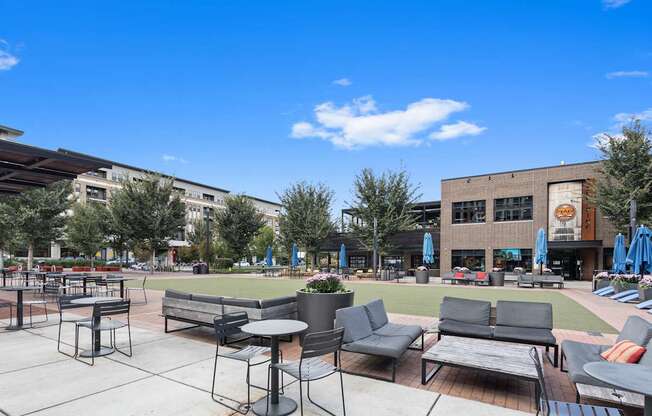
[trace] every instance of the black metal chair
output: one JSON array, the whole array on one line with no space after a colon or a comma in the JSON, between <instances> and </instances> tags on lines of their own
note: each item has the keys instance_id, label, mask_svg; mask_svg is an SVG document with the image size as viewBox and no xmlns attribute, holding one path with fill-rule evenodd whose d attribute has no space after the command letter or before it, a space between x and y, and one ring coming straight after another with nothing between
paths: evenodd
<instances>
[{"instance_id":1,"label":"black metal chair","mask_svg":"<svg viewBox=\"0 0 652 416\"><path fill-rule=\"evenodd\" d=\"M7 327L4 328L8 328L11 327L13 312L12 314L13 308L13 304L9 301L0 300L0 308L8 307L9 309L9 323Z\"/></svg>"},{"instance_id":2,"label":"black metal chair","mask_svg":"<svg viewBox=\"0 0 652 416\"><path fill-rule=\"evenodd\" d=\"M54 282L50 282L45 284L44 284L40 293L40 294L36 296L40 298L30 299L32 300L23 301L23 305L28 307L29 313L29 317L30 327L34 326L33 325L33 319L32 306L39 306L43 308L45 313L45 320L39 322L47 322L49 318L48 313L47 305L49 300L56 300L59 296L63 287L61 284Z\"/></svg>"},{"instance_id":3,"label":"black metal chair","mask_svg":"<svg viewBox=\"0 0 652 416\"><path fill-rule=\"evenodd\" d=\"M538 389L540 393L540 399L537 405L537 415L548 416L568 416L572 415L583 416L621 416L622 412L615 408L597 406L555 401L548 399L542 367L536 347L530 348L530 355L536 367L538 379Z\"/></svg>"},{"instance_id":4,"label":"black metal chair","mask_svg":"<svg viewBox=\"0 0 652 416\"><path fill-rule=\"evenodd\" d=\"M341 356L340 352L344 333L344 328L337 328L332 330L312 333L308 334L304 337L302 350L300 360L292 362L274 364L273 366L282 372L287 374L299 381L300 399L300 411L303 416L303 402L302 385L305 381L307 385L307 397L310 402L328 414L335 416L335 414L326 409L312 400L310 396L310 381L315 381L329 376L336 373L340 375L343 415L346 415L346 412L341 364ZM319 358L329 354L334 354L336 366ZM270 376L271 364L268 370L268 389L269 391ZM267 400L267 413L269 410L269 400Z\"/></svg>"},{"instance_id":5,"label":"black metal chair","mask_svg":"<svg viewBox=\"0 0 652 416\"><path fill-rule=\"evenodd\" d=\"M97 302L93 306L93 311L90 320L76 323L75 334L75 358L87 364L86 362L78 359L79 337L79 328L86 328L91 330L91 345L93 349L95 345L95 331L108 331L110 334L110 347L126 356L131 357L133 353L130 326L130 300L110 300ZM117 348L115 340L115 331L119 329L127 327L129 339L129 354ZM126 315L126 322L111 318L120 315ZM94 355L91 355L91 365L94 365Z\"/></svg>"},{"instance_id":6,"label":"black metal chair","mask_svg":"<svg viewBox=\"0 0 652 416\"><path fill-rule=\"evenodd\" d=\"M146 304L148 303L147 299L147 295L145 287L148 275L145 275L142 282L142 286L140 287L127 287L125 288L127 300L131 298L131 292L133 292L142 291L144 302L138 302L138 304Z\"/></svg>"},{"instance_id":7,"label":"black metal chair","mask_svg":"<svg viewBox=\"0 0 652 416\"><path fill-rule=\"evenodd\" d=\"M268 389L250 383L250 368L256 366L269 362L271 358L252 364L251 362L254 358L266 353L271 353L271 348L263 346L258 346L250 344L241 349L232 352L220 353L220 345L224 345L244 342L248 342L254 337L249 335L243 334L240 328L249 322L248 316L246 312L240 312L214 317L214 325L216 340L216 346L211 397L214 401L240 414L246 415L251 407L251 386L259 389L268 391ZM223 358L235 360L247 363L247 369L246 378L247 388L247 404L244 412L238 408L232 407L215 398L215 386L218 358ZM224 396L220 396L232 401L237 401ZM228 338L234 338L232 342L228 342Z\"/></svg>"},{"instance_id":8,"label":"black metal chair","mask_svg":"<svg viewBox=\"0 0 652 416\"><path fill-rule=\"evenodd\" d=\"M58 352L73 358L74 354L68 354L61 350L60 346L61 342L61 331L63 323L69 323L76 324L82 322L87 322L92 319L89 317L72 317L64 315L64 311L74 309L84 308L88 305L83 305L71 303L72 299L73 300L85 297L87 295L79 294L73 295L60 295L57 302L58 306L59 320L58 331L57 348Z\"/></svg>"}]
</instances>

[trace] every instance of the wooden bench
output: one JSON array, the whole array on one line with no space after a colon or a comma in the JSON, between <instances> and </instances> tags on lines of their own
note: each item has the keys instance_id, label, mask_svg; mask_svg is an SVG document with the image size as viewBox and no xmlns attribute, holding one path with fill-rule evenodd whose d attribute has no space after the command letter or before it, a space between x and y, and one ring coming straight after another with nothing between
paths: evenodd
<instances>
[{"instance_id":1,"label":"wooden bench","mask_svg":"<svg viewBox=\"0 0 652 416\"><path fill-rule=\"evenodd\" d=\"M578 383L576 385L577 395L576 399L579 404L581 399L599 400L599 401L637 408L644 408L644 396L640 394L604 387L589 385Z\"/></svg>"}]
</instances>

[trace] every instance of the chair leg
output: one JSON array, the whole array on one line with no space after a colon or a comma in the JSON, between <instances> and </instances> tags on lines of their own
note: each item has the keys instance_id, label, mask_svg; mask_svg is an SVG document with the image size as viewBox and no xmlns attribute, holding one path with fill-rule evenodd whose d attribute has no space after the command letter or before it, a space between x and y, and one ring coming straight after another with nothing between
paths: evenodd
<instances>
[{"instance_id":1,"label":"chair leg","mask_svg":"<svg viewBox=\"0 0 652 416\"><path fill-rule=\"evenodd\" d=\"M267 382L267 386L266 407L266 416L269 412L269 405L270 399L269 395L270 387L271 367L272 366L268 366ZM301 384L300 381L299 384Z\"/></svg>"},{"instance_id":2,"label":"chair leg","mask_svg":"<svg viewBox=\"0 0 652 416\"><path fill-rule=\"evenodd\" d=\"M556 344L554 347L554 364L553 362L554 367L558 367L559 353L559 348Z\"/></svg>"},{"instance_id":3,"label":"chair leg","mask_svg":"<svg viewBox=\"0 0 652 416\"><path fill-rule=\"evenodd\" d=\"M343 415L346 416L346 410L344 394L343 381L343 375L341 369L339 370L341 389L342 401Z\"/></svg>"},{"instance_id":4,"label":"chair leg","mask_svg":"<svg viewBox=\"0 0 652 416\"><path fill-rule=\"evenodd\" d=\"M310 395L310 382L309 380L306 382L307 386L307 396L309 401L316 406L325 412L332 416L336 416L336 415L317 403L313 400L312 399ZM301 386L301 381L300 384ZM343 390L343 385L342 388Z\"/></svg>"},{"instance_id":5,"label":"chair leg","mask_svg":"<svg viewBox=\"0 0 652 416\"><path fill-rule=\"evenodd\" d=\"M303 416L303 401L302 384L303 384L301 380L297 380L299 381L300 397L300 415ZM308 388L309 390L309 385Z\"/></svg>"}]
</instances>

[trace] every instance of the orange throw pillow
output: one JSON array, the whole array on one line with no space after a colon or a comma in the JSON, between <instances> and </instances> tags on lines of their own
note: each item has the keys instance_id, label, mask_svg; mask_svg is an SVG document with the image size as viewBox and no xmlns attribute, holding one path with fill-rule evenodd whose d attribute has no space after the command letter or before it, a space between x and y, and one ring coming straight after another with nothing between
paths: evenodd
<instances>
[{"instance_id":1,"label":"orange throw pillow","mask_svg":"<svg viewBox=\"0 0 652 416\"><path fill-rule=\"evenodd\" d=\"M632 364L637 363L646 351L646 348L638 345L631 341L624 340L615 344L605 351L601 353L601 357L606 360L613 363L625 363Z\"/></svg>"}]
</instances>

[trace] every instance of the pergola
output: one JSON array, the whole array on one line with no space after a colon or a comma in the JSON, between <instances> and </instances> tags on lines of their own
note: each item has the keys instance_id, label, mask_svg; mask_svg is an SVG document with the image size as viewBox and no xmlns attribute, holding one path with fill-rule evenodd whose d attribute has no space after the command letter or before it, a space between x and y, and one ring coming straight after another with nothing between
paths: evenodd
<instances>
[{"instance_id":1,"label":"pergola","mask_svg":"<svg viewBox=\"0 0 652 416\"><path fill-rule=\"evenodd\" d=\"M72 180L80 174L102 168L108 168L112 166L105 161L93 158L72 155L59 151L54 151L5 140L0 140L0 194L16 194L33 188L44 187L52 183L65 179Z\"/></svg>"}]
</instances>

